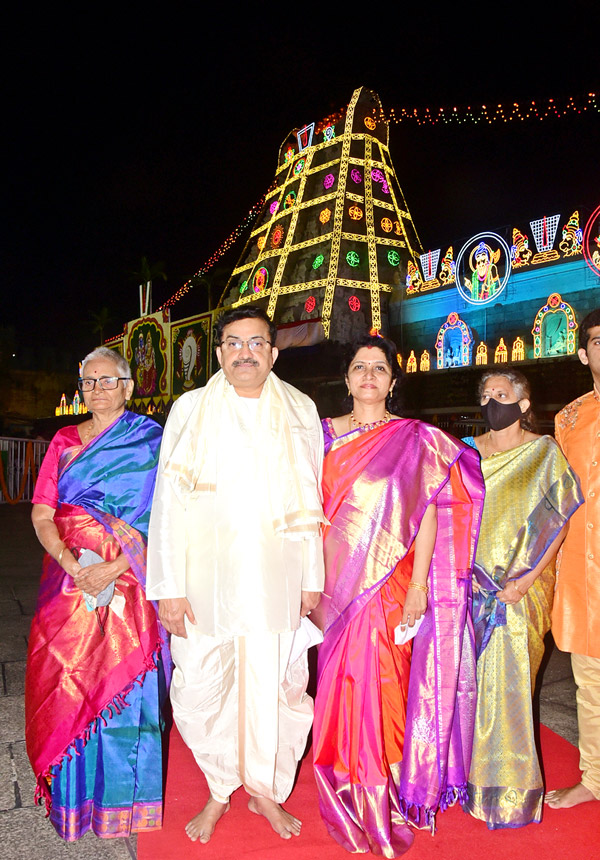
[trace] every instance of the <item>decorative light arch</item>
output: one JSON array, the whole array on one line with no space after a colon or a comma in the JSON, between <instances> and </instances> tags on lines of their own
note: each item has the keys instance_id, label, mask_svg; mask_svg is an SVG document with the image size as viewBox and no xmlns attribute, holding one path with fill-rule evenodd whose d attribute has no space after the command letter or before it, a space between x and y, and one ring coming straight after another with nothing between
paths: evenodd
<instances>
[{"instance_id":1,"label":"decorative light arch","mask_svg":"<svg viewBox=\"0 0 600 860\"><path fill-rule=\"evenodd\" d=\"M488 363L488 349L486 344L482 340L479 344L476 351L476 365L484 365Z\"/></svg>"},{"instance_id":2,"label":"decorative light arch","mask_svg":"<svg viewBox=\"0 0 600 860\"><path fill-rule=\"evenodd\" d=\"M415 355L414 350L411 350L408 360L407 359L406 372L409 373L416 372L417 368L417 363Z\"/></svg>"},{"instance_id":3,"label":"decorative light arch","mask_svg":"<svg viewBox=\"0 0 600 860\"><path fill-rule=\"evenodd\" d=\"M505 342L502 336L498 345L496 348L494 355L494 359L495 363L507 363L508 359L508 351Z\"/></svg>"},{"instance_id":4,"label":"decorative light arch","mask_svg":"<svg viewBox=\"0 0 600 860\"><path fill-rule=\"evenodd\" d=\"M419 370L425 372L430 370L430 353L426 350L424 350L420 358Z\"/></svg>"},{"instance_id":5,"label":"decorative light arch","mask_svg":"<svg viewBox=\"0 0 600 860\"><path fill-rule=\"evenodd\" d=\"M535 318L532 330L534 353L534 358L539 358L565 354L573 354L576 350L576 339L575 334L578 327L574 311L571 305L563 301L561 295L553 292L548 298L547 302L538 312ZM548 331L551 323L552 330Z\"/></svg>"},{"instance_id":6,"label":"decorative light arch","mask_svg":"<svg viewBox=\"0 0 600 860\"><path fill-rule=\"evenodd\" d=\"M437 369L453 366L465 366L471 364L473 338L469 328L456 312L451 312L446 321L440 328L436 339L437 361Z\"/></svg>"},{"instance_id":7,"label":"decorative light arch","mask_svg":"<svg viewBox=\"0 0 600 860\"><path fill-rule=\"evenodd\" d=\"M513 344L511 354L511 362L521 361L525 359L525 348L523 339L519 336L517 336Z\"/></svg>"}]
</instances>

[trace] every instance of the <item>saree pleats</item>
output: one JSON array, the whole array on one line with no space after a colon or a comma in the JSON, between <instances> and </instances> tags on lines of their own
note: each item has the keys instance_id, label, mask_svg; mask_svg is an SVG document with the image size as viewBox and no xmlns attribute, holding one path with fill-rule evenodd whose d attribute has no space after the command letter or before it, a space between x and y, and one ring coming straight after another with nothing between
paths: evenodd
<instances>
[{"instance_id":1,"label":"saree pleats","mask_svg":"<svg viewBox=\"0 0 600 860\"><path fill-rule=\"evenodd\" d=\"M582 501L576 479L557 445L547 436L531 442L482 461L482 469L486 483L484 514L475 563L475 574L481 590L474 596L474 613L477 647L477 710L472 760L465 810L486 822L489 829L523 826L541 820L544 787L535 744L532 698L536 677L544 651L544 637L549 629L555 578L553 561L540 575L517 604L503 604L494 596L511 580L517 580L537 565L568 519Z\"/></svg>"},{"instance_id":2,"label":"saree pleats","mask_svg":"<svg viewBox=\"0 0 600 860\"><path fill-rule=\"evenodd\" d=\"M436 809L457 799L466 788L475 695L475 667L472 632L467 626L472 558L477 534L483 491L476 455L442 433L420 422L399 420L372 431L350 433L334 441L324 460L325 513L330 523L325 532L326 583L322 601L313 616L326 635L319 651L319 676L313 735L315 769L322 816L331 835L350 852L373 852L391 858L406 852L414 839L407 822L432 828ZM424 511L433 503L438 508L438 532L430 574L430 603L422 627L413 642L399 647L394 641L394 629L400 622L414 557L412 548Z\"/></svg>"}]
</instances>

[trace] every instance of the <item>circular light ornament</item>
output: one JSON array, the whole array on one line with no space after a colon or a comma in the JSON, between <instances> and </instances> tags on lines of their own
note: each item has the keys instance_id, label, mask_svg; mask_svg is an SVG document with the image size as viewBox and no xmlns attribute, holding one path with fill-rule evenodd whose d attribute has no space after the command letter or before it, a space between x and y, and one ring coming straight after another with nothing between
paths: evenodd
<instances>
[{"instance_id":1,"label":"circular light ornament","mask_svg":"<svg viewBox=\"0 0 600 860\"><path fill-rule=\"evenodd\" d=\"M316 300L314 296L309 296L306 301L304 306L306 313L312 313L316 306Z\"/></svg>"},{"instance_id":2,"label":"circular light ornament","mask_svg":"<svg viewBox=\"0 0 600 860\"><path fill-rule=\"evenodd\" d=\"M319 219L322 224L325 224L329 222L331 215L332 214L330 209L326 208L324 208L320 213L319 215Z\"/></svg>"},{"instance_id":3,"label":"circular light ornament","mask_svg":"<svg viewBox=\"0 0 600 860\"><path fill-rule=\"evenodd\" d=\"M324 142L332 141L335 137L335 127L330 125L323 130L323 134Z\"/></svg>"},{"instance_id":4,"label":"circular light ornament","mask_svg":"<svg viewBox=\"0 0 600 860\"><path fill-rule=\"evenodd\" d=\"M294 166L293 170L295 175L299 175L303 172L305 165L305 160L306 159L302 158L298 160Z\"/></svg>"},{"instance_id":5,"label":"circular light ornament","mask_svg":"<svg viewBox=\"0 0 600 860\"><path fill-rule=\"evenodd\" d=\"M398 252L394 250L390 250L387 255L388 261L390 265L395 267L399 265L401 260Z\"/></svg>"},{"instance_id":6,"label":"circular light ornament","mask_svg":"<svg viewBox=\"0 0 600 860\"><path fill-rule=\"evenodd\" d=\"M371 177L374 182L379 183L384 182L385 177L381 170L375 167L371 172Z\"/></svg>"},{"instance_id":7,"label":"circular light ornament","mask_svg":"<svg viewBox=\"0 0 600 860\"><path fill-rule=\"evenodd\" d=\"M271 239L271 244L273 248L278 247L281 243L283 239L284 234L284 230L282 225L278 224L273 231Z\"/></svg>"},{"instance_id":8,"label":"circular light ornament","mask_svg":"<svg viewBox=\"0 0 600 860\"><path fill-rule=\"evenodd\" d=\"M269 274L267 269L261 266L256 272L254 276L253 283L253 289L255 293L262 292L266 287L268 283Z\"/></svg>"},{"instance_id":9,"label":"circular light ornament","mask_svg":"<svg viewBox=\"0 0 600 860\"><path fill-rule=\"evenodd\" d=\"M389 194L389 186L387 182L388 181L383 180L381 186L382 192L385 194Z\"/></svg>"},{"instance_id":10,"label":"circular light ornament","mask_svg":"<svg viewBox=\"0 0 600 860\"><path fill-rule=\"evenodd\" d=\"M324 256L320 253L315 259L312 264L313 271L317 269L321 266L324 261Z\"/></svg>"},{"instance_id":11,"label":"circular light ornament","mask_svg":"<svg viewBox=\"0 0 600 860\"><path fill-rule=\"evenodd\" d=\"M462 247L456 259L456 288L467 303L482 306L496 300L503 291L509 278L511 270L511 256L507 243L497 234L490 232L484 232L471 237Z\"/></svg>"},{"instance_id":12,"label":"circular light ornament","mask_svg":"<svg viewBox=\"0 0 600 860\"><path fill-rule=\"evenodd\" d=\"M362 219L363 215L363 210L357 205L352 205L349 210L349 215L351 219L357 221Z\"/></svg>"},{"instance_id":13,"label":"circular light ornament","mask_svg":"<svg viewBox=\"0 0 600 860\"><path fill-rule=\"evenodd\" d=\"M349 297L348 301L348 305L351 311L355 312L359 311L361 306L359 298L354 295Z\"/></svg>"},{"instance_id":14,"label":"circular light ornament","mask_svg":"<svg viewBox=\"0 0 600 860\"><path fill-rule=\"evenodd\" d=\"M290 208L294 206L296 199L296 193L292 189L286 196L284 200L284 209Z\"/></svg>"},{"instance_id":15,"label":"circular light ornament","mask_svg":"<svg viewBox=\"0 0 600 860\"><path fill-rule=\"evenodd\" d=\"M355 184L359 184L363 182L363 177L361 171L356 168L352 169L350 174L352 179Z\"/></svg>"},{"instance_id":16,"label":"circular light ornament","mask_svg":"<svg viewBox=\"0 0 600 860\"><path fill-rule=\"evenodd\" d=\"M266 236L262 235L264 236L260 236L257 240L257 245L258 249L262 251L263 250L266 243Z\"/></svg>"},{"instance_id":17,"label":"circular light ornament","mask_svg":"<svg viewBox=\"0 0 600 860\"><path fill-rule=\"evenodd\" d=\"M279 201L275 200L273 201L272 201L269 207L269 210L272 215L276 213L278 211L279 207Z\"/></svg>"},{"instance_id":18,"label":"circular light ornament","mask_svg":"<svg viewBox=\"0 0 600 860\"><path fill-rule=\"evenodd\" d=\"M391 232L393 228L393 224L391 220L387 217L383 217L381 221L381 227L383 231L387 233Z\"/></svg>"},{"instance_id":19,"label":"circular light ornament","mask_svg":"<svg viewBox=\"0 0 600 860\"><path fill-rule=\"evenodd\" d=\"M595 274L600 275L600 205L594 211L587 222L583 234L583 243L582 241L583 254L587 264Z\"/></svg>"},{"instance_id":20,"label":"circular light ornament","mask_svg":"<svg viewBox=\"0 0 600 860\"><path fill-rule=\"evenodd\" d=\"M323 180L323 185L325 189L325 190L329 190L333 185L335 181L335 175L330 173L325 176Z\"/></svg>"},{"instance_id":21,"label":"circular light ornament","mask_svg":"<svg viewBox=\"0 0 600 860\"><path fill-rule=\"evenodd\" d=\"M348 264L352 267L357 267L360 262L360 257L356 251L349 251L346 255L346 260Z\"/></svg>"},{"instance_id":22,"label":"circular light ornament","mask_svg":"<svg viewBox=\"0 0 600 860\"><path fill-rule=\"evenodd\" d=\"M375 129L377 124L375 120L371 117L365 117L364 122L365 127L371 131Z\"/></svg>"}]
</instances>

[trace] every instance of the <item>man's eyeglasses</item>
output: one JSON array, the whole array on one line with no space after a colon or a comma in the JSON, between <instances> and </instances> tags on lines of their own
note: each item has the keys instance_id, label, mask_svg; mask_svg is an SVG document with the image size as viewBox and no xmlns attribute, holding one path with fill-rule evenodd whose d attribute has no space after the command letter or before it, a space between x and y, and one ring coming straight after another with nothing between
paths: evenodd
<instances>
[{"instance_id":1,"label":"man's eyeglasses","mask_svg":"<svg viewBox=\"0 0 600 860\"><path fill-rule=\"evenodd\" d=\"M80 391L86 392L93 391L97 383L102 390L113 390L117 388L119 381L129 381L129 378L110 376L102 376L98 378L83 378L78 380L78 387Z\"/></svg>"},{"instance_id":2,"label":"man's eyeglasses","mask_svg":"<svg viewBox=\"0 0 600 860\"><path fill-rule=\"evenodd\" d=\"M244 340L236 338L228 338L221 343L220 346L233 351L240 351L246 343L249 349L252 352L264 350L263 349L272 344L261 337L254 337L247 340Z\"/></svg>"}]
</instances>

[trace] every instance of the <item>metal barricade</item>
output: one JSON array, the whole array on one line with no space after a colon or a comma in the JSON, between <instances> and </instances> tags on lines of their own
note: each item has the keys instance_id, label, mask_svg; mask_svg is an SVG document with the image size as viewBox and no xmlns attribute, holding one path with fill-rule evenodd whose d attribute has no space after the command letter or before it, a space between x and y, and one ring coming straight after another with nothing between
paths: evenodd
<instances>
[{"instance_id":1,"label":"metal barricade","mask_svg":"<svg viewBox=\"0 0 600 860\"><path fill-rule=\"evenodd\" d=\"M32 500L35 483L39 468L50 442L39 440L30 440L7 437L0 437L0 503L16 504L18 502L28 502Z\"/></svg>"}]
</instances>

